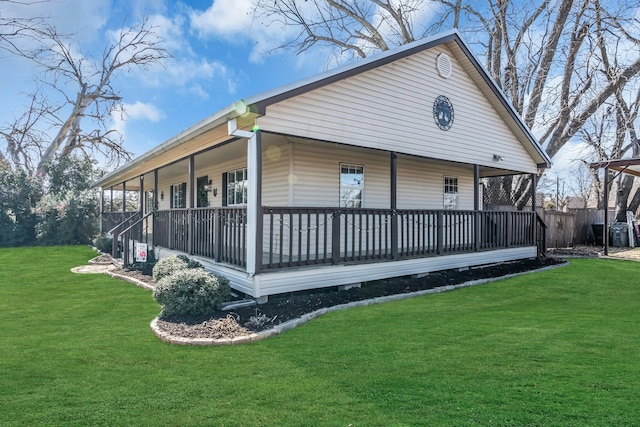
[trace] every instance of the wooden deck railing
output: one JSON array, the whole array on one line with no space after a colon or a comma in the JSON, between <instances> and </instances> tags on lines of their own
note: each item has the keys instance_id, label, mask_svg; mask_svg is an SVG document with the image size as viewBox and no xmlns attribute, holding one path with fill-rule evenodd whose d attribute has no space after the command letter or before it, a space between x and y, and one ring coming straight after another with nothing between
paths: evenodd
<instances>
[{"instance_id":1,"label":"wooden deck railing","mask_svg":"<svg viewBox=\"0 0 640 427\"><path fill-rule=\"evenodd\" d=\"M224 207L226 208L204 208L164 210L156 212L154 244L161 246L194 255L202 256L241 267L246 267L246 208Z\"/></svg>"},{"instance_id":2,"label":"wooden deck railing","mask_svg":"<svg viewBox=\"0 0 640 427\"><path fill-rule=\"evenodd\" d=\"M535 245L535 216L534 212L514 211L489 212L485 211L414 210L313 208L264 207L263 212L263 257L262 270L318 264L333 264L366 261L403 259L514 247Z\"/></svg>"},{"instance_id":3,"label":"wooden deck railing","mask_svg":"<svg viewBox=\"0 0 640 427\"><path fill-rule=\"evenodd\" d=\"M103 227L107 224L108 228L102 228L108 230L106 233L112 235L112 251L111 255L115 258L120 258L122 249L119 236L122 231L128 228L137 221L140 219L140 212L103 212Z\"/></svg>"},{"instance_id":4,"label":"wooden deck railing","mask_svg":"<svg viewBox=\"0 0 640 427\"><path fill-rule=\"evenodd\" d=\"M261 271L301 266L405 259L542 244L535 238L541 234L535 231L538 226L534 212L512 211L393 210L389 209L355 209L308 207L262 207L262 244L257 268ZM244 268L247 260L246 208L219 208L176 209L155 212L153 224L153 244Z\"/></svg>"}]
</instances>

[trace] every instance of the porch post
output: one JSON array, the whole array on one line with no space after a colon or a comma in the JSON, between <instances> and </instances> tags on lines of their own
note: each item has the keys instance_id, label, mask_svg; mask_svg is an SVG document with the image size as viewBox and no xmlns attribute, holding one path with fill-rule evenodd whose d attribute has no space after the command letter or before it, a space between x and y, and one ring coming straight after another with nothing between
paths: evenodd
<instances>
[{"instance_id":1,"label":"porch post","mask_svg":"<svg viewBox=\"0 0 640 427\"><path fill-rule=\"evenodd\" d=\"M390 159L390 207L392 211L391 222L391 249L392 259L396 260L398 257L398 217L396 213L397 207L397 152L390 152Z\"/></svg>"},{"instance_id":2,"label":"porch post","mask_svg":"<svg viewBox=\"0 0 640 427\"><path fill-rule=\"evenodd\" d=\"M145 212L144 211L144 174L139 176L139 210L140 220L144 216ZM140 231L139 238L141 242L144 241L146 242L145 235L144 224L146 224L146 220L144 223L140 225Z\"/></svg>"},{"instance_id":3,"label":"porch post","mask_svg":"<svg viewBox=\"0 0 640 427\"><path fill-rule=\"evenodd\" d=\"M193 255L194 239L194 224L193 215L194 217L193 209L195 205L194 201L195 191L194 185L195 177L195 157L193 154L189 156L188 169L188 199L189 199L187 215L188 217L188 222L187 226L188 228L187 235L188 253Z\"/></svg>"},{"instance_id":4,"label":"porch post","mask_svg":"<svg viewBox=\"0 0 640 427\"><path fill-rule=\"evenodd\" d=\"M537 181L537 174L532 172L531 176L531 180L532 184L531 189L532 207L532 211L535 212L537 211L536 201Z\"/></svg>"},{"instance_id":5,"label":"porch post","mask_svg":"<svg viewBox=\"0 0 640 427\"><path fill-rule=\"evenodd\" d=\"M143 216L145 212L144 211L144 175L140 175L139 178L139 183L140 181L139 188L139 209L141 216Z\"/></svg>"},{"instance_id":6,"label":"porch post","mask_svg":"<svg viewBox=\"0 0 640 427\"><path fill-rule=\"evenodd\" d=\"M474 251L478 252L480 248L480 244L481 232L480 234L481 220L479 211L480 209L480 193L479 189L480 181L480 169L478 164L474 164L474 227L475 231L474 236Z\"/></svg>"},{"instance_id":7,"label":"porch post","mask_svg":"<svg viewBox=\"0 0 640 427\"><path fill-rule=\"evenodd\" d=\"M153 201L154 203L153 210L156 211L159 209L159 205L158 182L158 168L154 169L154 186Z\"/></svg>"},{"instance_id":8,"label":"porch post","mask_svg":"<svg viewBox=\"0 0 640 427\"><path fill-rule=\"evenodd\" d=\"M605 256L608 255L609 239L608 227L609 219L608 211L609 199L609 171L608 167L605 167L604 184L604 219L603 232L604 254Z\"/></svg>"},{"instance_id":9,"label":"porch post","mask_svg":"<svg viewBox=\"0 0 640 427\"><path fill-rule=\"evenodd\" d=\"M532 212L534 212L532 226L532 239L533 243L537 245L537 238L538 240L537 231L537 213L536 204L537 174L532 172L531 177L531 196ZM546 248L542 249L546 251Z\"/></svg>"},{"instance_id":10,"label":"porch post","mask_svg":"<svg viewBox=\"0 0 640 427\"><path fill-rule=\"evenodd\" d=\"M159 173L157 167L154 171L154 179L153 200L153 204L152 208L154 212L152 216L151 242L153 248L155 248L155 243L156 239L155 239L157 227L157 212L159 208L159 194L158 190L159 186L158 183L158 179ZM155 250L154 251L154 255L156 255Z\"/></svg>"},{"instance_id":11,"label":"porch post","mask_svg":"<svg viewBox=\"0 0 640 427\"><path fill-rule=\"evenodd\" d=\"M100 217L99 226L99 231L100 235L102 235L104 231L103 230L103 223L104 203L104 190L101 186L100 192L99 211L99 219Z\"/></svg>"},{"instance_id":12,"label":"porch post","mask_svg":"<svg viewBox=\"0 0 640 427\"><path fill-rule=\"evenodd\" d=\"M110 189L110 212L113 212L113 186L111 186Z\"/></svg>"},{"instance_id":13,"label":"porch post","mask_svg":"<svg viewBox=\"0 0 640 427\"><path fill-rule=\"evenodd\" d=\"M126 182L123 182L122 187L123 185L122 192L122 202L123 206L122 207L122 212L126 212Z\"/></svg>"},{"instance_id":14,"label":"porch post","mask_svg":"<svg viewBox=\"0 0 640 427\"><path fill-rule=\"evenodd\" d=\"M262 234L263 230L262 205L262 147L261 134L260 130L256 130L253 134L247 141L247 179L248 183L247 194L247 214L246 237L246 263L247 273L254 274L259 272L262 264Z\"/></svg>"}]
</instances>

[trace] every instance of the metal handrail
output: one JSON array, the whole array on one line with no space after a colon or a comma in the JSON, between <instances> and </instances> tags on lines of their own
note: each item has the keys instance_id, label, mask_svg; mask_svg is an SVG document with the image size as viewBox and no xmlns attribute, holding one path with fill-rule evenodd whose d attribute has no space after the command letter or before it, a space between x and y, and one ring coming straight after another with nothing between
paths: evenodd
<instances>
[{"instance_id":1,"label":"metal handrail","mask_svg":"<svg viewBox=\"0 0 640 427\"><path fill-rule=\"evenodd\" d=\"M127 232L134 227L143 221L150 216L154 214L154 211L148 213L134 223L130 226L124 230L119 233L121 235Z\"/></svg>"},{"instance_id":2,"label":"metal handrail","mask_svg":"<svg viewBox=\"0 0 640 427\"><path fill-rule=\"evenodd\" d=\"M117 225L107 232L107 234L113 234L114 231L128 221L130 221L134 216L139 215L139 212L137 211L135 212L134 212L128 217L122 221Z\"/></svg>"}]
</instances>

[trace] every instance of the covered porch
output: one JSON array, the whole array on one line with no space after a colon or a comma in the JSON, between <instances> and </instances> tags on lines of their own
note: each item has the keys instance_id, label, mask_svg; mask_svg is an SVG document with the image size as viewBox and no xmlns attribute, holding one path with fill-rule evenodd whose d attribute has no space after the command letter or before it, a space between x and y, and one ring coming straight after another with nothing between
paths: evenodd
<instances>
[{"instance_id":1,"label":"covered porch","mask_svg":"<svg viewBox=\"0 0 640 427\"><path fill-rule=\"evenodd\" d=\"M356 283L363 281L539 256L546 250L542 223L535 213L535 204L528 210L484 210L481 191L483 176L493 176L514 171L437 161L444 170L454 167L468 172L466 189L470 196L461 205L472 209L431 209L407 196L406 171L414 164L433 164L433 160L359 148L356 154L367 160L369 169L380 168L379 163L384 164L387 176L377 177L383 183L380 193L387 198L376 201L370 196L370 203L381 207L301 206L277 205L278 201L295 200L286 189L270 187L271 178L281 167L272 162L273 147L282 146L285 136L264 133L258 130L230 142L196 153L123 182L103 188L102 229L114 236L113 255L128 265L133 263L135 242L145 243L159 255L182 253L195 257L213 272L226 275L234 288L254 297L289 291ZM247 164L247 179L234 189L219 174L237 164ZM246 204L228 207L230 195L227 191L246 192ZM301 141L314 146L329 144L321 141ZM175 192L183 181L184 199ZM291 168L294 158L284 160L285 168Z\"/></svg>"}]
</instances>

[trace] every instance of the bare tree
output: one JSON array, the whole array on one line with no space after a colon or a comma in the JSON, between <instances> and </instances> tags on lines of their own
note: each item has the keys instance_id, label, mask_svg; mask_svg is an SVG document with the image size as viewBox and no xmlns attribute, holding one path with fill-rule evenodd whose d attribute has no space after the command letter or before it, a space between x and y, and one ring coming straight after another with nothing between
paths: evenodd
<instances>
[{"instance_id":1,"label":"bare tree","mask_svg":"<svg viewBox=\"0 0 640 427\"><path fill-rule=\"evenodd\" d=\"M24 38L33 38L34 34L33 30L42 25L44 21L42 17L23 17L5 16L0 9L0 50L6 50L12 52L19 51L19 45L18 41ZM37 3L41 2L26 2L15 0L0 0L0 5L5 4L15 4L24 5Z\"/></svg>"},{"instance_id":2,"label":"bare tree","mask_svg":"<svg viewBox=\"0 0 640 427\"><path fill-rule=\"evenodd\" d=\"M112 113L120 109L122 98L112 84L114 77L119 73L136 68L146 68L171 56L161 45L161 40L144 17L140 24L121 29L106 46L100 59L94 60L77 52L77 47L69 37L59 34L55 28L47 25L29 27L23 35L39 41L36 47L24 47L15 43L10 47L13 52L37 64L43 71L38 90L30 96L31 101L28 111L1 131L6 141L5 156L18 165L43 173L45 164L58 156L66 156L74 152L82 152L92 158L99 154L110 160L128 159L130 154L124 147L121 136L109 126ZM44 86L50 88L59 101L53 102L42 94Z\"/></svg>"},{"instance_id":3,"label":"bare tree","mask_svg":"<svg viewBox=\"0 0 640 427\"><path fill-rule=\"evenodd\" d=\"M290 48L301 54L316 45L336 47L340 56L364 58L374 51L387 51L391 46L409 43L416 39L414 31L413 18L415 14L431 2L424 0L403 0L399 1L383 0L309 0L303 2L294 0L255 0L256 19L263 23L279 23L296 31L292 38L277 48Z\"/></svg>"}]
</instances>

